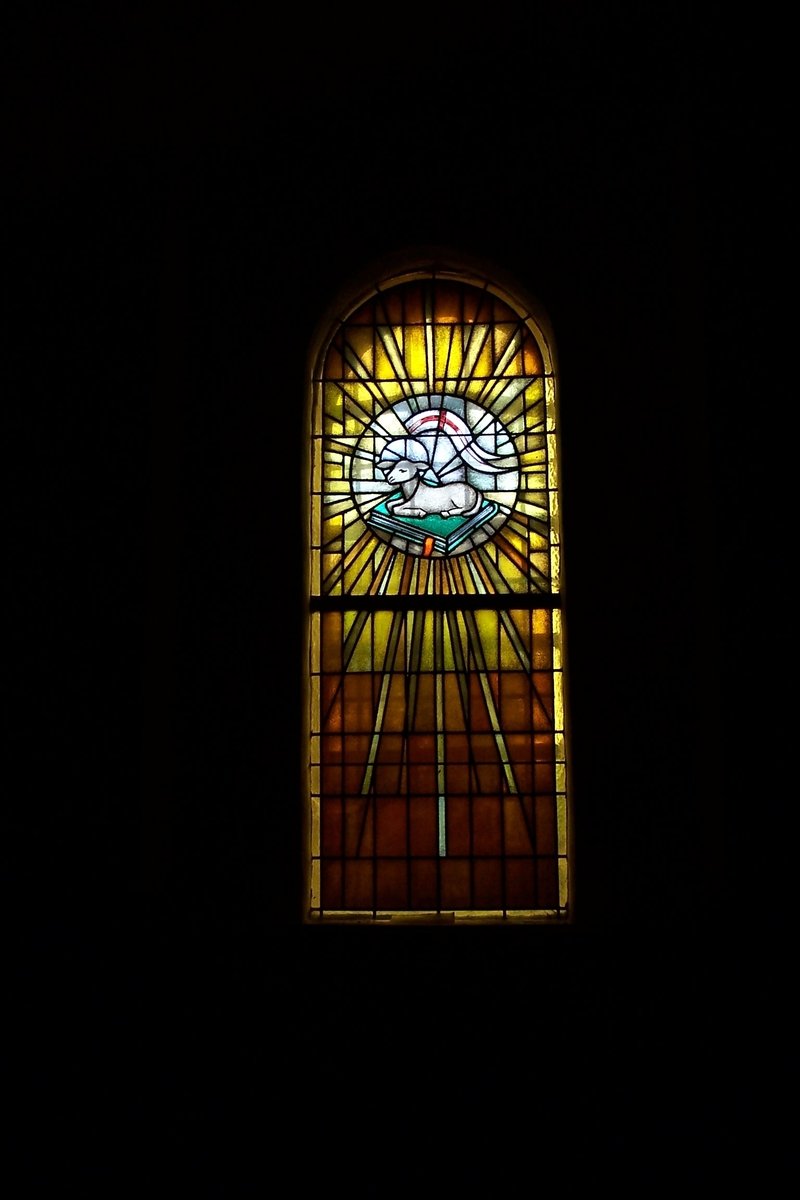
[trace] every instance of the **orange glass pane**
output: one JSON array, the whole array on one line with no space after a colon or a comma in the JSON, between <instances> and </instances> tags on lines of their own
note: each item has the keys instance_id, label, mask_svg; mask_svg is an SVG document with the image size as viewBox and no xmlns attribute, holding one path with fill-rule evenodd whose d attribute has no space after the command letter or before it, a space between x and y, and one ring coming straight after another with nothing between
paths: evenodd
<instances>
[{"instance_id":1,"label":"orange glass pane","mask_svg":"<svg viewBox=\"0 0 800 1200\"><path fill-rule=\"evenodd\" d=\"M472 852L472 841L470 823L471 804L469 798L449 795L447 806L447 843L449 854L467 856Z\"/></svg>"},{"instance_id":2,"label":"orange glass pane","mask_svg":"<svg viewBox=\"0 0 800 1200\"><path fill-rule=\"evenodd\" d=\"M410 907L415 910L430 911L436 911L438 907L438 863L431 859L413 859L410 865ZM430 853L436 853L434 848Z\"/></svg>"},{"instance_id":3,"label":"orange glass pane","mask_svg":"<svg viewBox=\"0 0 800 1200\"><path fill-rule=\"evenodd\" d=\"M480 859L474 864L473 877L473 902L476 908L493 910L503 907L503 862L499 857Z\"/></svg>"},{"instance_id":4,"label":"orange glass pane","mask_svg":"<svg viewBox=\"0 0 800 1200\"><path fill-rule=\"evenodd\" d=\"M520 909L555 906L552 902L548 905L547 900L538 894L536 888L536 873L534 861L526 858L518 859L511 857L505 861L505 904L512 909Z\"/></svg>"},{"instance_id":5,"label":"orange glass pane","mask_svg":"<svg viewBox=\"0 0 800 1200\"><path fill-rule=\"evenodd\" d=\"M550 796L542 796L537 798L535 811L536 815L536 836L537 848L540 853L553 854L557 853L557 807L554 799Z\"/></svg>"},{"instance_id":6,"label":"orange glass pane","mask_svg":"<svg viewBox=\"0 0 800 1200\"><path fill-rule=\"evenodd\" d=\"M501 798L497 796L478 796L471 801L472 813L472 853L481 856L498 854L502 851Z\"/></svg>"},{"instance_id":7,"label":"orange glass pane","mask_svg":"<svg viewBox=\"0 0 800 1200\"><path fill-rule=\"evenodd\" d=\"M456 858L446 858L441 861L440 868L440 883L441 905L444 910L469 909L472 905L470 881L470 865L467 860Z\"/></svg>"},{"instance_id":8,"label":"orange glass pane","mask_svg":"<svg viewBox=\"0 0 800 1200\"><path fill-rule=\"evenodd\" d=\"M408 869L405 861L400 862L393 860L379 859L377 863L376 880L376 907L383 910L402 909L407 906L408 888Z\"/></svg>"},{"instance_id":9,"label":"orange glass pane","mask_svg":"<svg viewBox=\"0 0 800 1200\"><path fill-rule=\"evenodd\" d=\"M507 853L514 856L533 854L534 849L532 839L533 822L532 817L533 805L530 796L514 795L503 799L503 816L504 846Z\"/></svg>"},{"instance_id":10,"label":"orange glass pane","mask_svg":"<svg viewBox=\"0 0 800 1200\"><path fill-rule=\"evenodd\" d=\"M403 797L382 797L379 803L375 803L376 823L376 853L380 855L406 855L408 851L408 803Z\"/></svg>"},{"instance_id":11,"label":"orange glass pane","mask_svg":"<svg viewBox=\"0 0 800 1200\"><path fill-rule=\"evenodd\" d=\"M438 851L438 803L435 795L410 798L408 811L410 831L409 851L412 856L435 856Z\"/></svg>"}]
</instances>

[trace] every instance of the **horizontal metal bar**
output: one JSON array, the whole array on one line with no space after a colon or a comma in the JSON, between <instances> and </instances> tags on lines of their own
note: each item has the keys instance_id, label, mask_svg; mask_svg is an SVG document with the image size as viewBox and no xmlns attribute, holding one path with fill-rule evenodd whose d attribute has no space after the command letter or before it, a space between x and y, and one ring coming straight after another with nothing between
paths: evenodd
<instances>
[{"instance_id":1,"label":"horizontal metal bar","mask_svg":"<svg viewBox=\"0 0 800 1200\"><path fill-rule=\"evenodd\" d=\"M557 609L561 607L561 599L559 595L539 593L518 594L379 595L311 596L309 603L311 612L327 612L434 611L456 611Z\"/></svg>"}]
</instances>

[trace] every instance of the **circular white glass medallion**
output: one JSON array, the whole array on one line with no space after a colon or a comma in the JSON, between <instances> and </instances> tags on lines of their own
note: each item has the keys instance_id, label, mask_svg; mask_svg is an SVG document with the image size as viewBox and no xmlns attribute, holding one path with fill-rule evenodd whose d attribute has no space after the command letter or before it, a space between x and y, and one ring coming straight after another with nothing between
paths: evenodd
<instances>
[{"instance_id":1,"label":"circular white glass medallion","mask_svg":"<svg viewBox=\"0 0 800 1200\"><path fill-rule=\"evenodd\" d=\"M404 552L423 557L446 557L462 554L489 540L505 523L513 510L520 482L519 458L513 441L503 423L487 409L463 397L448 394L414 396L389 407L373 420L358 442L352 461L351 491L363 520L378 537Z\"/></svg>"}]
</instances>

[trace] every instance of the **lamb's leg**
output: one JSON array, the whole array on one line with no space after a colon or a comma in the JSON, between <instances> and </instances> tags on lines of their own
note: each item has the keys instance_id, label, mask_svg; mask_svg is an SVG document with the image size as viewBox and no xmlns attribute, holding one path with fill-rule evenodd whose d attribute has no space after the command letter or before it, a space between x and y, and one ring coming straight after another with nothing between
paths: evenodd
<instances>
[{"instance_id":1,"label":"lamb's leg","mask_svg":"<svg viewBox=\"0 0 800 1200\"><path fill-rule=\"evenodd\" d=\"M480 494L471 507L462 506L457 508L452 508L442 511L440 515L443 517L460 516L464 516L471 515L478 511L482 499Z\"/></svg>"},{"instance_id":2,"label":"lamb's leg","mask_svg":"<svg viewBox=\"0 0 800 1200\"><path fill-rule=\"evenodd\" d=\"M426 515L426 510L416 507L398 504L391 510L392 515L401 516L422 517Z\"/></svg>"}]
</instances>

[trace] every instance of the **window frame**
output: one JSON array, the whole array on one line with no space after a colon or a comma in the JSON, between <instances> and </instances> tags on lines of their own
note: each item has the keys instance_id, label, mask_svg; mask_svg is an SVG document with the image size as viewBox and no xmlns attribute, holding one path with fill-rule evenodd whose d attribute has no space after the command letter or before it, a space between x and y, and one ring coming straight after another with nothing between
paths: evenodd
<instances>
[{"instance_id":1,"label":"window frame","mask_svg":"<svg viewBox=\"0 0 800 1200\"><path fill-rule=\"evenodd\" d=\"M307 604L304 644L303 811L303 921L308 924L364 924L382 926L389 924L570 924L574 918L574 844L566 649L563 546L561 512L561 443L559 421L559 383L554 333L542 304L495 264L462 253L438 250L386 257L346 282L319 322L309 350L307 364L303 468L304 588ZM558 681L561 753L557 856L561 870L558 904L540 909L428 908L330 909L315 905L315 855L319 857L319 817L313 816L314 796L312 778L320 761L307 752L319 730L312 717L314 622L318 613L352 608L353 598L324 598L319 587L315 593L312 576L314 504L312 481L315 467L312 445L319 432L315 427L315 413L321 404L325 358L338 331L374 297L397 287L428 281L484 290L514 311L531 334L543 358L550 445L548 452L548 524L551 547L557 559L556 586L552 592L525 596L521 606L550 610L558 625L558 666L550 669ZM427 595L415 605L428 611L450 612L456 607L508 611L519 606L520 596L488 596L449 598ZM408 598L382 597L382 609L411 611L416 603Z\"/></svg>"}]
</instances>

